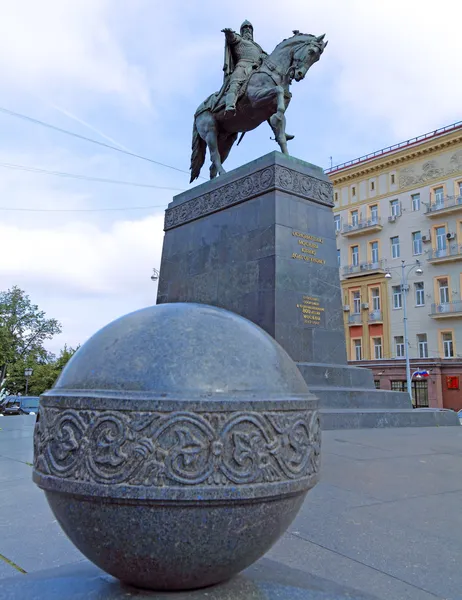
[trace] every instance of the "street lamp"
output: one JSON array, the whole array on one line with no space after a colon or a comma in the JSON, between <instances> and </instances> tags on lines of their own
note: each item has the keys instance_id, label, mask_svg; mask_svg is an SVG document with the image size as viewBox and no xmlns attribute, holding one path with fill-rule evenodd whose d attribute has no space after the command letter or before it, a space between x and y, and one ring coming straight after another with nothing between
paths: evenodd
<instances>
[{"instance_id":1,"label":"street lamp","mask_svg":"<svg viewBox=\"0 0 462 600\"><path fill-rule=\"evenodd\" d=\"M155 268L153 268L153 274L151 276L151 280L154 282L158 280L159 278L159 271Z\"/></svg>"},{"instance_id":2,"label":"street lamp","mask_svg":"<svg viewBox=\"0 0 462 600\"><path fill-rule=\"evenodd\" d=\"M24 374L26 378L26 385L25 396L29 395L28 394L28 389L29 379L32 375L33 373L33 369L31 368L26 368L24 372Z\"/></svg>"},{"instance_id":3,"label":"street lamp","mask_svg":"<svg viewBox=\"0 0 462 600\"><path fill-rule=\"evenodd\" d=\"M408 276L415 268L415 273L419 275L423 274L423 270L420 265L420 261L416 260L414 264L406 264L403 259L400 267L394 267L388 268L384 278L390 279L392 278L391 269L401 269L401 280L400 285L403 301L403 315L404 337L404 344L406 368L407 389L412 403L412 388L411 390L412 381L410 369L409 347L408 338L407 295L406 295L409 289L408 282Z\"/></svg>"}]
</instances>

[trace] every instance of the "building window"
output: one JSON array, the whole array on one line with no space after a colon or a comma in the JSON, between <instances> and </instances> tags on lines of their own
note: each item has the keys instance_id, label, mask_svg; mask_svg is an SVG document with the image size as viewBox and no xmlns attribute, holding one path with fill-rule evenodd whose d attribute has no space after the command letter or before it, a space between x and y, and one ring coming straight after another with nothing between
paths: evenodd
<instances>
[{"instance_id":1,"label":"building window","mask_svg":"<svg viewBox=\"0 0 462 600\"><path fill-rule=\"evenodd\" d=\"M370 218L373 224L374 223L378 223L378 205L373 205L371 206L370 207Z\"/></svg>"},{"instance_id":2,"label":"building window","mask_svg":"<svg viewBox=\"0 0 462 600\"><path fill-rule=\"evenodd\" d=\"M391 244L391 250L392 258L399 258L400 256L400 247L399 236L395 236L395 237L390 238Z\"/></svg>"},{"instance_id":3,"label":"building window","mask_svg":"<svg viewBox=\"0 0 462 600\"><path fill-rule=\"evenodd\" d=\"M351 212L351 225L353 226L357 226L359 221L359 215L358 210L356 210Z\"/></svg>"},{"instance_id":4,"label":"building window","mask_svg":"<svg viewBox=\"0 0 462 600\"><path fill-rule=\"evenodd\" d=\"M338 192L335 192L334 197L335 202L338 202Z\"/></svg>"},{"instance_id":5,"label":"building window","mask_svg":"<svg viewBox=\"0 0 462 600\"><path fill-rule=\"evenodd\" d=\"M360 314L361 310L361 299L360 292L361 291L357 290L352 292L353 303L353 314Z\"/></svg>"},{"instance_id":6,"label":"building window","mask_svg":"<svg viewBox=\"0 0 462 600\"><path fill-rule=\"evenodd\" d=\"M392 185L395 184L395 175L393 174L391 174L391 183Z\"/></svg>"},{"instance_id":7,"label":"building window","mask_svg":"<svg viewBox=\"0 0 462 600\"><path fill-rule=\"evenodd\" d=\"M351 248L351 262L352 266L358 266L359 264L359 246L354 246L352 247Z\"/></svg>"},{"instance_id":8,"label":"building window","mask_svg":"<svg viewBox=\"0 0 462 600\"><path fill-rule=\"evenodd\" d=\"M404 340L403 336L395 336L394 341L395 339L395 350L396 358L402 358L405 356L404 345Z\"/></svg>"},{"instance_id":9,"label":"building window","mask_svg":"<svg viewBox=\"0 0 462 600\"><path fill-rule=\"evenodd\" d=\"M393 286L392 288L393 298L393 308L396 309L401 309L402 307L402 296L401 285L397 286Z\"/></svg>"},{"instance_id":10,"label":"building window","mask_svg":"<svg viewBox=\"0 0 462 600\"><path fill-rule=\"evenodd\" d=\"M453 337L452 332L444 332L440 335L442 335L443 353L445 358L453 358L454 356Z\"/></svg>"},{"instance_id":11,"label":"building window","mask_svg":"<svg viewBox=\"0 0 462 600\"><path fill-rule=\"evenodd\" d=\"M462 198L462 181L460 181L457 183L458 189L458 193L459 199Z\"/></svg>"},{"instance_id":12,"label":"building window","mask_svg":"<svg viewBox=\"0 0 462 600\"><path fill-rule=\"evenodd\" d=\"M428 358L428 349L427 334L417 334L417 336L418 354L419 358Z\"/></svg>"},{"instance_id":13,"label":"building window","mask_svg":"<svg viewBox=\"0 0 462 600\"><path fill-rule=\"evenodd\" d=\"M425 305L425 301L424 284L423 282L416 282L415 285L415 302L416 306L423 306Z\"/></svg>"},{"instance_id":14,"label":"building window","mask_svg":"<svg viewBox=\"0 0 462 600\"><path fill-rule=\"evenodd\" d=\"M435 203L437 207L442 208L444 205L444 187L442 186L434 189Z\"/></svg>"},{"instance_id":15,"label":"building window","mask_svg":"<svg viewBox=\"0 0 462 600\"><path fill-rule=\"evenodd\" d=\"M380 380L374 380L374 385L376 389L380 389Z\"/></svg>"},{"instance_id":16,"label":"building window","mask_svg":"<svg viewBox=\"0 0 462 600\"><path fill-rule=\"evenodd\" d=\"M341 256L340 251L341 250L337 249L337 260L339 268L341 264Z\"/></svg>"},{"instance_id":17,"label":"building window","mask_svg":"<svg viewBox=\"0 0 462 600\"><path fill-rule=\"evenodd\" d=\"M354 352L354 360L358 361L362 360L362 343L361 339L355 339L353 340Z\"/></svg>"},{"instance_id":18,"label":"building window","mask_svg":"<svg viewBox=\"0 0 462 600\"><path fill-rule=\"evenodd\" d=\"M380 288L378 287L375 287L371 288L371 298L372 310L375 311L380 311L381 309L380 294Z\"/></svg>"},{"instance_id":19,"label":"building window","mask_svg":"<svg viewBox=\"0 0 462 600\"><path fill-rule=\"evenodd\" d=\"M355 197L356 195L356 189L354 185L352 188L352 197Z\"/></svg>"},{"instance_id":20,"label":"building window","mask_svg":"<svg viewBox=\"0 0 462 600\"><path fill-rule=\"evenodd\" d=\"M375 183L373 180L371 183L371 191L374 191L375 189Z\"/></svg>"},{"instance_id":21,"label":"building window","mask_svg":"<svg viewBox=\"0 0 462 600\"><path fill-rule=\"evenodd\" d=\"M440 278L442 279L438 279L438 283L439 303L442 304L447 304L450 302L449 295L449 283L447 278Z\"/></svg>"},{"instance_id":22,"label":"building window","mask_svg":"<svg viewBox=\"0 0 462 600\"><path fill-rule=\"evenodd\" d=\"M420 207L421 203L420 198L420 193L415 194L411 195L412 205L412 210L415 211L420 211Z\"/></svg>"},{"instance_id":23,"label":"building window","mask_svg":"<svg viewBox=\"0 0 462 600\"><path fill-rule=\"evenodd\" d=\"M340 215L335 215L334 218L335 230L336 232L340 231L341 227L341 219Z\"/></svg>"},{"instance_id":24,"label":"building window","mask_svg":"<svg viewBox=\"0 0 462 600\"><path fill-rule=\"evenodd\" d=\"M395 199L390 201L390 214L392 217L396 217L400 215L400 204L398 199Z\"/></svg>"},{"instance_id":25,"label":"building window","mask_svg":"<svg viewBox=\"0 0 462 600\"><path fill-rule=\"evenodd\" d=\"M446 254L447 243L446 232L446 226L440 226L435 228L436 238L436 256L445 256Z\"/></svg>"},{"instance_id":26,"label":"building window","mask_svg":"<svg viewBox=\"0 0 462 600\"><path fill-rule=\"evenodd\" d=\"M379 252L378 241L373 241L375 242L370 242L371 258L371 262L374 263L378 263L379 261Z\"/></svg>"},{"instance_id":27,"label":"building window","mask_svg":"<svg viewBox=\"0 0 462 600\"><path fill-rule=\"evenodd\" d=\"M377 337L372 339L373 345L374 359L382 359L382 339L381 337Z\"/></svg>"},{"instance_id":28,"label":"building window","mask_svg":"<svg viewBox=\"0 0 462 600\"><path fill-rule=\"evenodd\" d=\"M406 392L407 390L407 381L399 380L391 381L391 390L393 391Z\"/></svg>"},{"instance_id":29,"label":"building window","mask_svg":"<svg viewBox=\"0 0 462 600\"><path fill-rule=\"evenodd\" d=\"M417 231L412 233L413 251L413 255L418 255L422 254L422 236L421 231Z\"/></svg>"}]
</instances>

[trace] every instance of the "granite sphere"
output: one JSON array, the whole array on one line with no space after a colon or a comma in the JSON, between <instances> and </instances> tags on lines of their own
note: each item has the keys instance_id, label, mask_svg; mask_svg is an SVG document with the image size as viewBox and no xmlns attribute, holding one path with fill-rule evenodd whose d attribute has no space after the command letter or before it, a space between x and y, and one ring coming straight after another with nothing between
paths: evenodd
<instances>
[{"instance_id":1,"label":"granite sphere","mask_svg":"<svg viewBox=\"0 0 462 600\"><path fill-rule=\"evenodd\" d=\"M129 584L148 589L175 590L201 588L228 579L260 558L291 524L307 493L317 482L320 456L320 430L316 399L310 393L296 365L281 346L258 326L231 312L211 306L190 303L158 305L131 313L107 325L86 342L69 362L53 389L43 395L34 434L34 481L45 491L48 501L63 530L83 554L108 573Z\"/></svg>"}]
</instances>

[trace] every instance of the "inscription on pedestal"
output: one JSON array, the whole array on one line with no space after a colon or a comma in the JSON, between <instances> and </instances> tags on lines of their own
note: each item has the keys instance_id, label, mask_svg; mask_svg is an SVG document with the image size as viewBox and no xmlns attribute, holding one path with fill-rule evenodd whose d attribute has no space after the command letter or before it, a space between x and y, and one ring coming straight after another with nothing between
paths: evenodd
<instances>
[{"instance_id":1,"label":"inscription on pedestal","mask_svg":"<svg viewBox=\"0 0 462 600\"><path fill-rule=\"evenodd\" d=\"M303 317L303 323L306 325L315 326L319 326L323 325L325 308L321 306L319 297L310 296L304 294L302 302L296 305Z\"/></svg>"},{"instance_id":2,"label":"inscription on pedestal","mask_svg":"<svg viewBox=\"0 0 462 600\"><path fill-rule=\"evenodd\" d=\"M297 239L298 245L297 251L292 253L292 259L303 260L306 262L320 264L325 264L326 260L317 257L317 253L320 247L324 242L323 238L309 234L298 232L300 231L293 231L292 234Z\"/></svg>"}]
</instances>

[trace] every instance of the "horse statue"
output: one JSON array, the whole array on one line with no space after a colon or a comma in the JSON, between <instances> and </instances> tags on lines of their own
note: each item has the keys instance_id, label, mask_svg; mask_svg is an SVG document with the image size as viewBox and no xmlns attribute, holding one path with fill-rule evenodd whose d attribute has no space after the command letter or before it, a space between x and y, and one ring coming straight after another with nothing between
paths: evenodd
<instances>
[{"instance_id":1,"label":"horse statue","mask_svg":"<svg viewBox=\"0 0 462 600\"><path fill-rule=\"evenodd\" d=\"M285 128L286 124L285 113L291 98L289 87L293 81L302 81L310 67L318 61L328 42L324 40L325 34L318 37L294 31L294 35L278 44L270 56L263 53L260 65L252 70L239 90L235 107L230 111L226 105L226 92L229 87L226 80L221 90L208 97L198 108L194 117L191 163L191 182L198 178L205 159L207 146L211 156L210 179L225 173L223 165L240 132L239 144L245 132L251 131L265 121L269 123L282 152L288 154L287 141L294 137L286 134ZM225 34L241 38L229 29L224 29Z\"/></svg>"}]
</instances>

